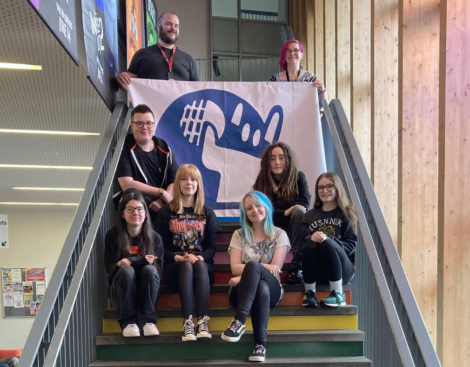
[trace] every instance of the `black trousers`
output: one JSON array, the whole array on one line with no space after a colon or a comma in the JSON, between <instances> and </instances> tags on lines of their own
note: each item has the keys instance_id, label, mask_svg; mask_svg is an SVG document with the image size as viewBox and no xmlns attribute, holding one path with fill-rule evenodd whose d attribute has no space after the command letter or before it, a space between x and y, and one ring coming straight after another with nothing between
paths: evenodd
<instances>
[{"instance_id":1,"label":"black trousers","mask_svg":"<svg viewBox=\"0 0 470 367\"><path fill-rule=\"evenodd\" d=\"M291 263L291 269L300 269L302 265L302 257L303 239L301 234L302 228L302 223L303 217L306 212L306 208L302 206L296 208L291 212L290 216L283 218L283 222L274 220L274 225L284 230L288 235L289 239L291 243L291 250L293 257Z\"/></svg>"},{"instance_id":2,"label":"black trousers","mask_svg":"<svg viewBox=\"0 0 470 367\"><path fill-rule=\"evenodd\" d=\"M267 331L270 309L276 306L282 298L282 289L278 280L261 264L255 261L251 261L246 264L242 274L240 282L237 287L231 289L229 300L231 306L237 309L235 319L245 324L249 312L251 312L251 318L255 343L266 346L267 336Z\"/></svg>"},{"instance_id":3,"label":"black trousers","mask_svg":"<svg viewBox=\"0 0 470 367\"><path fill-rule=\"evenodd\" d=\"M213 266L203 261L197 261L193 264L189 262L182 261L173 263L167 266L164 273L165 279L169 284L178 288L180 299L183 317L186 318L194 314L193 303L193 296L196 301L196 316L201 316L208 315L209 307L209 301L210 287L213 281L214 276L213 271Z\"/></svg>"},{"instance_id":4,"label":"black trousers","mask_svg":"<svg viewBox=\"0 0 470 367\"><path fill-rule=\"evenodd\" d=\"M343 248L339 244L333 240L328 238L320 244L309 240L304 243L303 252L303 274L305 283L310 284L319 281L337 281L342 279L344 284L350 283L354 275L354 265L349 259Z\"/></svg>"},{"instance_id":5,"label":"black trousers","mask_svg":"<svg viewBox=\"0 0 470 367\"><path fill-rule=\"evenodd\" d=\"M114 278L109 291L109 298L114 306L120 311L120 317L119 321L120 325L123 329L129 324L137 324L140 328L147 323L156 323L156 314L155 305L157 300L160 283L160 276L155 266L149 264L137 271L131 266L122 266Z\"/></svg>"}]
</instances>

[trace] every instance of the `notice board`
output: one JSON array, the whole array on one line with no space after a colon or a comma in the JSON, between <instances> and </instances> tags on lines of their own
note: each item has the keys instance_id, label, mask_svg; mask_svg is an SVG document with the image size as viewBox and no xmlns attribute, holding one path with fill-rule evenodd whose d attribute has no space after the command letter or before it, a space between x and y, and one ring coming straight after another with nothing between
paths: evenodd
<instances>
[{"instance_id":1,"label":"notice board","mask_svg":"<svg viewBox=\"0 0 470 367\"><path fill-rule=\"evenodd\" d=\"M4 318L17 317L35 317L39 309L45 294L47 278L47 268L1 268L2 280L2 305Z\"/></svg>"}]
</instances>

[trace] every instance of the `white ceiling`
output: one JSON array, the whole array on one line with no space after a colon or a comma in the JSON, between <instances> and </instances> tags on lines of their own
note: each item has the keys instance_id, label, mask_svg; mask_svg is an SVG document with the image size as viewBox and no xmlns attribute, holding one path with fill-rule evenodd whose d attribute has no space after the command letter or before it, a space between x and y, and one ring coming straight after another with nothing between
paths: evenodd
<instances>
[{"instance_id":1,"label":"white ceiling","mask_svg":"<svg viewBox=\"0 0 470 367\"><path fill-rule=\"evenodd\" d=\"M74 131L100 133L100 136L71 136L14 134L0 133L0 164L52 165L63 166L92 166L106 126L109 121L110 113L95 90L87 79L86 65L76 65L26 0L0 0L0 62L42 65L43 71L21 71L0 69L0 128L38 130ZM12 190L14 186L42 187L65 187L84 188L90 171L82 171L39 169L12 169L0 168L0 202L57 202L78 203L83 192L40 192ZM5 206L0 205L0 212L4 211ZM48 155L44 153L59 153L56 155Z\"/></svg>"}]
</instances>

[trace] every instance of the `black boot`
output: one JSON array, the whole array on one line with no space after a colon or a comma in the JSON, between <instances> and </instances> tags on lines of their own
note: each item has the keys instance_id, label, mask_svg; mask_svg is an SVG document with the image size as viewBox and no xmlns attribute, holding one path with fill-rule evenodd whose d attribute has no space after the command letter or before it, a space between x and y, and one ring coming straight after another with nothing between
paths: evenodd
<instances>
[{"instance_id":1,"label":"black boot","mask_svg":"<svg viewBox=\"0 0 470 367\"><path fill-rule=\"evenodd\" d=\"M287 284L302 284L304 283L303 278L303 273L301 269L297 268L292 268L290 272L287 276L285 282Z\"/></svg>"}]
</instances>

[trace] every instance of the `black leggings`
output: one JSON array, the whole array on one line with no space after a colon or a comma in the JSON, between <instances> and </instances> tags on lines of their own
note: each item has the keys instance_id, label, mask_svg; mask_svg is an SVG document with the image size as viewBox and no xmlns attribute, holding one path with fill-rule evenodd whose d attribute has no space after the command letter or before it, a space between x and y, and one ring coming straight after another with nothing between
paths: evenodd
<instances>
[{"instance_id":1,"label":"black leggings","mask_svg":"<svg viewBox=\"0 0 470 367\"><path fill-rule=\"evenodd\" d=\"M344 250L338 243L328 238L321 243L317 243L310 240L304 243L303 252L303 270L304 282L310 284L319 280L336 281L342 279L344 284L350 283L354 275L354 265L349 259Z\"/></svg>"},{"instance_id":2,"label":"black leggings","mask_svg":"<svg viewBox=\"0 0 470 367\"><path fill-rule=\"evenodd\" d=\"M193 264L190 262L183 261L172 263L166 267L164 275L166 280L170 285L178 287L183 317L186 318L193 314L193 295L196 300L196 316L201 316L208 315L210 287L213 281L213 266L203 261L197 261Z\"/></svg>"},{"instance_id":3,"label":"black leggings","mask_svg":"<svg viewBox=\"0 0 470 367\"><path fill-rule=\"evenodd\" d=\"M239 285L231 290L229 301L232 307L237 308L235 319L245 324L249 312L251 311L251 318L255 343L266 346L267 334L267 329L269 318L270 309L278 304L282 295L282 289L278 280L261 264L255 261L250 261L245 265Z\"/></svg>"}]
</instances>

